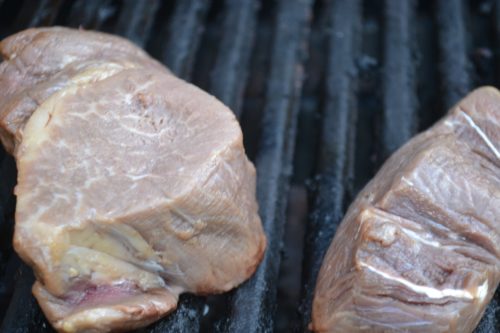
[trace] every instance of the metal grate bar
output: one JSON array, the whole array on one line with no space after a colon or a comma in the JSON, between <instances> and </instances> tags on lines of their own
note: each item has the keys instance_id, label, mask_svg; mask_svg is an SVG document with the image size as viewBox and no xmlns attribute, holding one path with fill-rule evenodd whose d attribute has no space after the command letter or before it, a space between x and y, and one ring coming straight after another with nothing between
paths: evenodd
<instances>
[{"instance_id":1,"label":"metal grate bar","mask_svg":"<svg viewBox=\"0 0 500 333\"><path fill-rule=\"evenodd\" d=\"M267 249L262 262L253 277L234 292L232 303L232 311L228 327L228 332L263 332L272 330L275 311L278 273L280 262L281 240L283 236L288 183L291 172L299 103L303 78L302 65L305 59L310 20L311 0L296 0L292 1L282 0L278 5L270 74L268 84L262 124L263 129L260 148L257 156L256 165L258 177L257 182L257 195L262 221L268 240Z\"/></svg>"},{"instance_id":2,"label":"metal grate bar","mask_svg":"<svg viewBox=\"0 0 500 333\"><path fill-rule=\"evenodd\" d=\"M6 208L4 207L5 203L0 200L0 235L1 233L0 241L3 243L0 243L0 268L4 264L7 259L8 253L6 253L11 247L6 245L9 244L11 240L10 237L6 237L8 234L9 229L7 215L5 212ZM5 283L0 277L0 284ZM4 186L1 183L0 186ZM1 303L1 298L0 301Z\"/></svg>"},{"instance_id":3,"label":"metal grate bar","mask_svg":"<svg viewBox=\"0 0 500 333\"><path fill-rule=\"evenodd\" d=\"M16 282L16 273L21 263L21 262L18 256L9 254L8 258L8 262L6 262L1 274L0 279L0 318L2 318L2 322L9 305ZM12 225L14 224L13 218L8 219L8 223ZM11 242L10 236L7 242ZM10 248L10 254L12 251ZM5 229L1 231L4 232ZM2 266L4 265L2 262Z\"/></svg>"},{"instance_id":4,"label":"metal grate bar","mask_svg":"<svg viewBox=\"0 0 500 333\"><path fill-rule=\"evenodd\" d=\"M19 265L19 261L13 261L14 254L12 254L11 238L14 221L14 209L15 201L13 193L16 177L16 170L13 158L6 155L0 164L0 193L0 268L0 305L3 317L3 310L10 298L12 287L14 283L12 279L16 269Z\"/></svg>"},{"instance_id":5,"label":"metal grate bar","mask_svg":"<svg viewBox=\"0 0 500 333\"><path fill-rule=\"evenodd\" d=\"M415 91L414 78L414 62L412 58L412 43L413 39L412 30L414 19L414 1L385 0L385 9L384 82L384 109L382 129L382 154L384 159L412 137L417 128L416 123Z\"/></svg>"},{"instance_id":6,"label":"metal grate bar","mask_svg":"<svg viewBox=\"0 0 500 333\"><path fill-rule=\"evenodd\" d=\"M146 40L150 35L156 13L159 7L159 0L144 0L140 1L132 0L124 0L122 3L122 9L115 28L115 32L131 40L139 46L142 47L146 44Z\"/></svg>"},{"instance_id":7,"label":"metal grate bar","mask_svg":"<svg viewBox=\"0 0 500 333\"><path fill-rule=\"evenodd\" d=\"M304 285L302 311L304 329L310 321L312 299L317 276L324 255L343 215L346 186L346 175L348 171L348 149L353 146L352 140L354 128L352 123L355 116L356 102L355 94L356 88L356 66L355 61L358 49L359 35L358 31L361 17L361 3L357 1L335 1L329 5L328 17L330 28L330 33L328 37L328 54L325 77L325 98L323 112L322 131L320 139L319 186L314 205L313 215L308 222L304 257L303 279Z\"/></svg>"},{"instance_id":8,"label":"metal grate bar","mask_svg":"<svg viewBox=\"0 0 500 333\"><path fill-rule=\"evenodd\" d=\"M164 49L163 58L164 64L178 76L185 79L189 78L193 65L196 51L199 45L201 33L203 32L203 21L208 11L210 1L204 0L184 0L178 2L169 25L169 38Z\"/></svg>"},{"instance_id":9,"label":"metal grate bar","mask_svg":"<svg viewBox=\"0 0 500 333\"><path fill-rule=\"evenodd\" d=\"M63 1L61 0L40 0L38 1L24 1L23 7L19 16L19 19L16 25L18 31L25 28L39 26L47 26L53 24L57 16L60 7Z\"/></svg>"},{"instance_id":10,"label":"metal grate bar","mask_svg":"<svg viewBox=\"0 0 500 333\"><path fill-rule=\"evenodd\" d=\"M72 5L68 20L68 26L73 27L79 27L81 26L88 29L98 29L102 26L103 22L113 14L113 10L110 0L76 0Z\"/></svg>"},{"instance_id":11,"label":"metal grate bar","mask_svg":"<svg viewBox=\"0 0 500 333\"><path fill-rule=\"evenodd\" d=\"M257 21L256 14L258 3L252 0L235 0L226 2L227 7L224 19L222 40L218 52L217 58L214 69L211 76L211 92L225 104L232 109L236 116L240 119L242 97L247 75L249 60L254 37L256 22Z\"/></svg>"},{"instance_id":12,"label":"metal grate bar","mask_svg":"<svg viewBox=\"0 0 500 333\"><path fill-rule=\"evenodd\" d=\"M467 57L465 27L462 0L439 0L437 3L437 18L440 58L440 72L442 79L442 83L444 94L444 108L448 109L464 96L470 90L470 80L468 71L469 65Z\"/></svg>"},{"instance_id":13,"label":"metal grate bar","mask_svg":"<svg viewBox=\"0 0 500 333\"><path fill-rule=\"evenodd\" d=\"M0 163L0 193L0 281L0 318L3 319L4 311L10 300L11 293L14 283L13 277L16 270L19 265L19 261L12 259L17 256L12 253L11 239L13 224L14 204L15 200L12 192L15 184L16 176L16 172L15 163L11 157L5 156Z\"/></svg>"},{"instance_id":14,"label":"metal grate bar","mask_svg":"<svg viewBox=\"0 0 500 333\"><path fill-rule=\"evenodd\" d=\"M31 269L22 263L18 273L17 280L10 304L0 329L0 332L19 333L45 333L54 332L40 310L31 292L34 277Z\"/></svg>"},{"instance_id":15,"label":"metal grate bar","mask_svg":"<svg viewBox=\"0 0 500 333\"><path fill-rule=\"evenodd\" d=\"M16 168L14 159L10 156L5 156L0 163L0 173L1 177L0 186L0 205L2 205L5 213L8 215L13 214L14 210L14 202L13 189L16 183Z\"/></svg>"},{"instance_id":16,"label":"metal grate bar","mask_svg":"<svg viewBox=\"0 0 500 333\"><path fill-rule=\"evenodd\" d=\"M3 320L4 311L10 301L11 291L14 284L13 276L16 270L19 265L19 261L12 260L16 256L13 252L11 244L12 240L11 236L14 222L15 199L13 193L13 189L15 185L16 177L16 171L14 159L9 156L5 156L0 164L0 250L0 309L2 313L0 315L0 320Z\"/></svg>"}]
</instances>

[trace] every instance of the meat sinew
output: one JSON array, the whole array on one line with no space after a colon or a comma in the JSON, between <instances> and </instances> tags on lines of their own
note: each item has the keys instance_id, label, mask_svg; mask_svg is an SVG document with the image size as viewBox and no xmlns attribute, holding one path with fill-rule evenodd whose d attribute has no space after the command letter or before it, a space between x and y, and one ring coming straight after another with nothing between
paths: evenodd
<instances>
[{"instance_id":1,"label":"meat sinew","mask_svg":"<svg viewBox=\"0 0 500 333\"><path fill-rule=\"evenodd\" d=\"M471 332L478 323L500 280L500 95L497 89L486 87L473 92L452 109L448 115L430 129L417 136L395 153L383 166L375 177L358 196L347 212L326 255L318 278L313 305L312 326L316 332Z\"/></svg>"},{"instance_id":2,"label":"meat sinew","mask_svg":"<svg viewBox=\"0 0 500 333\"><path fill-rule=\"evenodd\" d=\"M2 66L0 81L11 89L1 95L15 106L4 110L2 119L18 119L14 127L7 121L2 122L4 142L15 154L18 170L16 221L14 245L21 257L34 268L37 279L33 291L44 312L57 330L67 332L124 330L144 326L175 309L179 293L190 292L204 294L227 291L247 279L254 272L263 255L265 242L255 197L255 169L245 155L240 127L231 111L213 97L174 76L126 41L102 34L58 28L28 30L3 41L0 47L7 60ZM67 60L59 51L73 56ZM73 50L77 46L89 52ZM29 94L37 91L36 99ZM27 82L16 81L28 78Z\"/></svg>"}]
</instances>

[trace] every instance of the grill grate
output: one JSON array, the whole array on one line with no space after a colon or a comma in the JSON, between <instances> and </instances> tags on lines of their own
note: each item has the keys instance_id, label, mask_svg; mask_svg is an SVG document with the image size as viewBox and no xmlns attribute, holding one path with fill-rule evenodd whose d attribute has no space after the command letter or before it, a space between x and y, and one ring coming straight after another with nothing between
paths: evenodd
<instances>
[{"instance_id":1,"label":"grill grate","mask_svg":"<svg viewBox=\"0 0 500 333\"><path fill-rule=\"evenodd\" d=\"M414 46L412 42L413 38L411 29L414 18L414 1L386 0L385 5L384 21L385 25L384 48L384 71L383 75L384 89L384 103L382 149L383 156L387 157L415 134L416 117L414 79L414 62L411 57Z\"/></svg>"},{"instance_id":2,"label":"grill grate","mask_svg":"<svg viewBox=\"0 0 500 333\"><path fill-rule=\"evenodd\" d=\"M236 290L232 300L232 312L229 322L229 332L261 332L272 327L279 267L281 242L283 236L286 204L286 195L288 188L288 180L292 172L292 164L303 72L300 65L304 59L306 51L311 2L310 0L289 1L281 0L278 5L274 39L271 60L271 66L262 123L262 136L256 161L257 178L257 194L263 226L268 238L267 249L263 260L253 278Z\"/></svg>"},{"instance_id":3,"label":"grill grate","mask_svg":"<svg viewBox=\"0 0 500 333\"><path fill-rule=\"evenodd\" d=\"M140 332L233 332L304 331L310 319L310 305L316 278L323 256L349 203L360 189L374 174L385 158L419 130L425 129L472 87L485 83L500 84L500 0L467 1L463 0L272 0L184 0L180 1L152 0L139 1L125 0L0 0L0 38L28 27L43 25L62 25L100 30L125 36L146 49L179 76L189 80L212 93L232 108L242 125L247 152L256 165L258 176L257 188L260 212L269 243L264 260L253 277L239 288L223 295L206 297L182 295L176 312ZM11 241L15 200L12 191L15 184L16 172L14 160L0 149L0 304L1 332L53 332L31 295L32 271L13 253ZM311 203L310 217L304 219L305 237L302 266L295 259L281 260L296 244L283 237L287 226L286 209L290 185L308 192ZM291 313L277 294L281 266L294 264L293 277L303 289L293 305L299 311ZM476 332L500 332L500 295L498 291ZM275 318L285 318L286 323L277 324ZM491 37L485 43L484 34Z\"/></svg>"},{"instance_id":4,"label":"grill grate","mask_svg":"<svg viewBox=\"0 0 500 333\"><path fill-rule=\"evenodd\" d=\"M322 132L319 141L320 148L317 179L319 185L311 219L308 228L305 248L304 267L304 286L305 300L303 305L304 309L304 327L308 323L310 316L310 304L312 299L316 277L321 265L322 259L329 245L344 211L345 191L352 165L352 155L350 151L353 147L353 140L355 129L353 125L357 108L355 95L356 75L356 66L355 61L359 52L359 36L358 32L361 18L361 1L338 1L330 5L327 9L327 22L331 30L327 39L327 57L326 61L325 94L323 104Z\"/></svg>"},{"instance_id":5,"label":"grill grate","mask_svg":"<svg viewBox=\"0 0 500 333\"><path fill-rule=\"evenodd\" d=\"M443 78L442 87L444 94L444 105L447 109L450 107L468 92L470 85L470 81L468 72L469 68L466 47L466 37L464 23L463 4L460 0L446 1L441 0L437 2L437 19L439 35L440 57L440 73Z\"/></svg>"},{"instance_id":6,"label":"grill grate","mask_svg":"<svg viewBox=\"0 0 500 333\"><path fill-rule=\"evenodd\" d=\"M210 91L235 112L237 118L241 118L241 107L244 88L246 79L248 75L248 68L256 23L257 15L258 3L252 0L241 0L228 2L223 24L222 39L211 77L211 86Z\"/></svg>"}]
</instances>

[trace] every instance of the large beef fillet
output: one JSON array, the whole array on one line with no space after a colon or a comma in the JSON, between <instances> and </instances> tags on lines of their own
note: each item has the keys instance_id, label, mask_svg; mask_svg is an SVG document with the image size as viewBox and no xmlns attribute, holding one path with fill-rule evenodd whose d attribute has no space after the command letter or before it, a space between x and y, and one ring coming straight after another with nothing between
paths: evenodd
<instances>
[{"instance_id":1,"label":"large beef fillet","mask_svg":"<svg viewBox=\"0 0 500 333\"><path fill-rule=\"evenodd\" d=\"M0 109L3 142L15 154L18 170L16 221L14 245L21 257L34 268L37 279L33 291L46 316L60 332L102 332L142 327L175 309L180 292L206 294L227 291L244 281L253 273L262 257L265 246L265 237L260 223L255 195L255 169L245 155L240 127L232 112L213 97L174 76L129 42L103 34L55 28L29 30L10 37L0 45L6 61L0 66L0 82L8 89L0 94L5 104Z\"/></svg>"},{"instance_id":2,"label":"large beef fillet","mask_svg":"<svg viewBox=\"0 0 500 333\"><path fill-rule=\"evenodd\" d=\"M347 212L326 255L318 278L313 305L312 328L318 332L471 332L478 323L500 280L500 94L495 88L482 88L473 92L452 109L448 115L430 129L417 136L396 152L383 166L375 177L358 196Z\"/></svg>"}]
</instances>

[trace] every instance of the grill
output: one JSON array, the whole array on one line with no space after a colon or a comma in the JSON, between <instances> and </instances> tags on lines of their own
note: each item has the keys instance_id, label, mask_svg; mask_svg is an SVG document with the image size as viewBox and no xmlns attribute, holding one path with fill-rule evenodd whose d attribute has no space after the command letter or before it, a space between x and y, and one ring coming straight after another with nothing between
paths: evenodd
<instances>
[{"instance_id":1,"label":"grill","mask_svg":"<svg viewBox=\"0 0 500 333\"><path fill-rule=\"evenodd\" d=\"M428 127L472 87L487 84L500 85L500 0L471 1L451 0L428 1L374 0L280 0L276 1L238 0L119 1L103 0L0 0L0 38L31 26L60 25L100 30L125 36L144 48L179 76L214 94L232 109L242 124L247 152L256 165L258 174L257 193L262 220L268 239L268 250L255 275L240 287L223 295L204 297L183 295L175 313L139 332L305 332L310 317L313 289L322 258L348 205L389 154L419 131ZM0 156L0 310L2 333L53 332L30 293L34 276L12 250L11 240L14 220L15 199L12 193L16 178L14 160L2 150ZM500 292L497 292L476 332L500 332Z\"/></svg>"}]
</instances>

